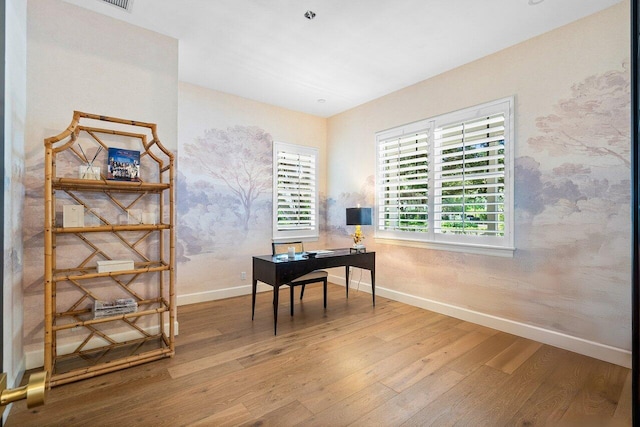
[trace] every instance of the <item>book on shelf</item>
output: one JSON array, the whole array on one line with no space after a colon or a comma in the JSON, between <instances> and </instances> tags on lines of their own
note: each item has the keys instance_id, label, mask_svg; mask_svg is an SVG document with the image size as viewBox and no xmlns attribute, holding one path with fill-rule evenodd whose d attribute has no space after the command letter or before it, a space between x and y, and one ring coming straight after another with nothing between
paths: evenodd
<instances>
[{"instance_id":1,"label":"book on shelf","mask_svg":"<svg viewBox=\"0 0 640 427\"><path fill-rule=\"evenodd\" d=\"M132 298L124 298L122 299L117 299L113 301L100 301L98 300L94 301L94 318L100 318L112 316L120 314L125 314L137 312L138 306L136 301Z\"/></svg>"},{"instance_id":2,"label":"book on shelf","mask_svg":"<svg viewBox=\"0 0 640 427\"><path fill-rule=\"evenodd\" d=\"M101 260L97 262L97 272L100 273L114 272L123 271L134 270L134 264L133 260Z\"/></svg>"},{"instance_id":3,"label":"book on shelf","mask_svg":"<svg viewBox=\"0 0 640 427\"><path fill-rule=\"evenodd\" d=\"M108 152L107 179L111 180L130 181L140 182L140 151L109 147Z\"/></svg>"}]
</instances>

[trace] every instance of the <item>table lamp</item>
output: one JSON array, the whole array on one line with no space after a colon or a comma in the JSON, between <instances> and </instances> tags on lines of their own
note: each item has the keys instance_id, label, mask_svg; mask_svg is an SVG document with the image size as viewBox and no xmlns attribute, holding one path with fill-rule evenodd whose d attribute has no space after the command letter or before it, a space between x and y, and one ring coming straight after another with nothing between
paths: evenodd
<instances>
[{"instance_id":1,"label":"table lamp","mask_svg":"<svg viewBox=\"0 0 640 427\"><path fill-rule=\"evenodd\" d=\"M346 208L346 225L356 225L354 234L350 235L353 237L354 243L352 250L359 252L366 252L365 246L360 242L365 238L361 230L361 225L372 225L372 208L364 208L358 207L356 208Z\"/></svg>"}]
</instances>

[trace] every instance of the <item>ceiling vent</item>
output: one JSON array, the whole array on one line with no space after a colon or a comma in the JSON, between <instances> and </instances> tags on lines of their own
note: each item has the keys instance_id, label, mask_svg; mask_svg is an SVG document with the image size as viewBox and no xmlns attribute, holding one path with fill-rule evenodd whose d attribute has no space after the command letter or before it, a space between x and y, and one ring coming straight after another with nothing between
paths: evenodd
<instances>
[{"instance_id":1,"label":"ceiling vent","mask_svg":"<svg viewBox=\"0 0 640 427\"><path fill-rule=\"evenodd\" d=\"M101 1L119 8L120 9L129 12L131 12L132 8L133 0L99 0Z\"/></svg>"}]
</instances>

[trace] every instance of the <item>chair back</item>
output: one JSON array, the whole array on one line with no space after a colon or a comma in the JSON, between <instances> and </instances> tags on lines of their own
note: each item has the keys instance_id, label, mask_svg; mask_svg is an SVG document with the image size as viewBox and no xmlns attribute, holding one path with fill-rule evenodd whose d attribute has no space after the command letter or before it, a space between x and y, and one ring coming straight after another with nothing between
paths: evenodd
<instances>
[{"instance_id":1,"label":"chair back","mask_svg":"<svg viewBox=\"0 0 640 427\"><path fill-rule=\"evenodd\" d=\"M272 242L272 255L277 255L287 253L289 247L295 247L295 252L298 253L304 252L303 244L300 240L295 242Z\"/></svg>"}]
</instances>

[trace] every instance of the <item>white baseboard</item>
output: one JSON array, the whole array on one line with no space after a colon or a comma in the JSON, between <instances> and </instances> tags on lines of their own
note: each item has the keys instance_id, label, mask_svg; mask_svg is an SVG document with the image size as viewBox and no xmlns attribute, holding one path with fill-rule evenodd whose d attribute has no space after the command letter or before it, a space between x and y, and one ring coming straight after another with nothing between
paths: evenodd
<instances>
[{"instance_id":1,"label":"white baseboard","mask_svg":"<svg viewBox=\"0 0 640 427\"><path fill-rule=\"evenodd\" d=\"M388 289L376 285L376 295L470 322L564 349L628 368L631 368L631 352L629 351L562 333L468 309ZM345 282L344 277L329 275L329 282L344 286ZM371 284L363 282L359 284L361 291L371 293ZM351 280L351 287L354 287L354 280Z\"/></svg>"},{"instance_id":2,"label":"white baseboard","mask_svg":"<svg viewBox=\"0 0 640 427\"><path fill-rule=\"evenodd\" d=\"M179 306L222 299L251 294L251 284L236 287L212 290L208 291L182 295L177 295L177 305ZM273 287L259 282L257 292L271 291Z\"/></svg>"},{"instance_id":3,"label":"white baseboard","mask_svg":"<svg viewBox=\"0 0 640 427\"><path fill-rule=\"evenodd\" d=\"M25 362L27 371L28 370L45 366L44 365L44 349L39 349L25 352ZM123 342L140 338L141 334L135 331L128 331L111 335L109 336L117 342ZM62 344L58 346L58 354L67 354L74 351L82 341L79 341ZM86 350L99 347L104 344L100 344L100 339L97 338L89 343L83 348ZM145 331L151 334L157 334L159 329L157 325L154 327L146 328ZM178 335L179 327L179 323L176 319L174 323L174 331L176 336ZM165 331L169 331L169 323L164 324Z\"/></svg>"}]
</instances>

